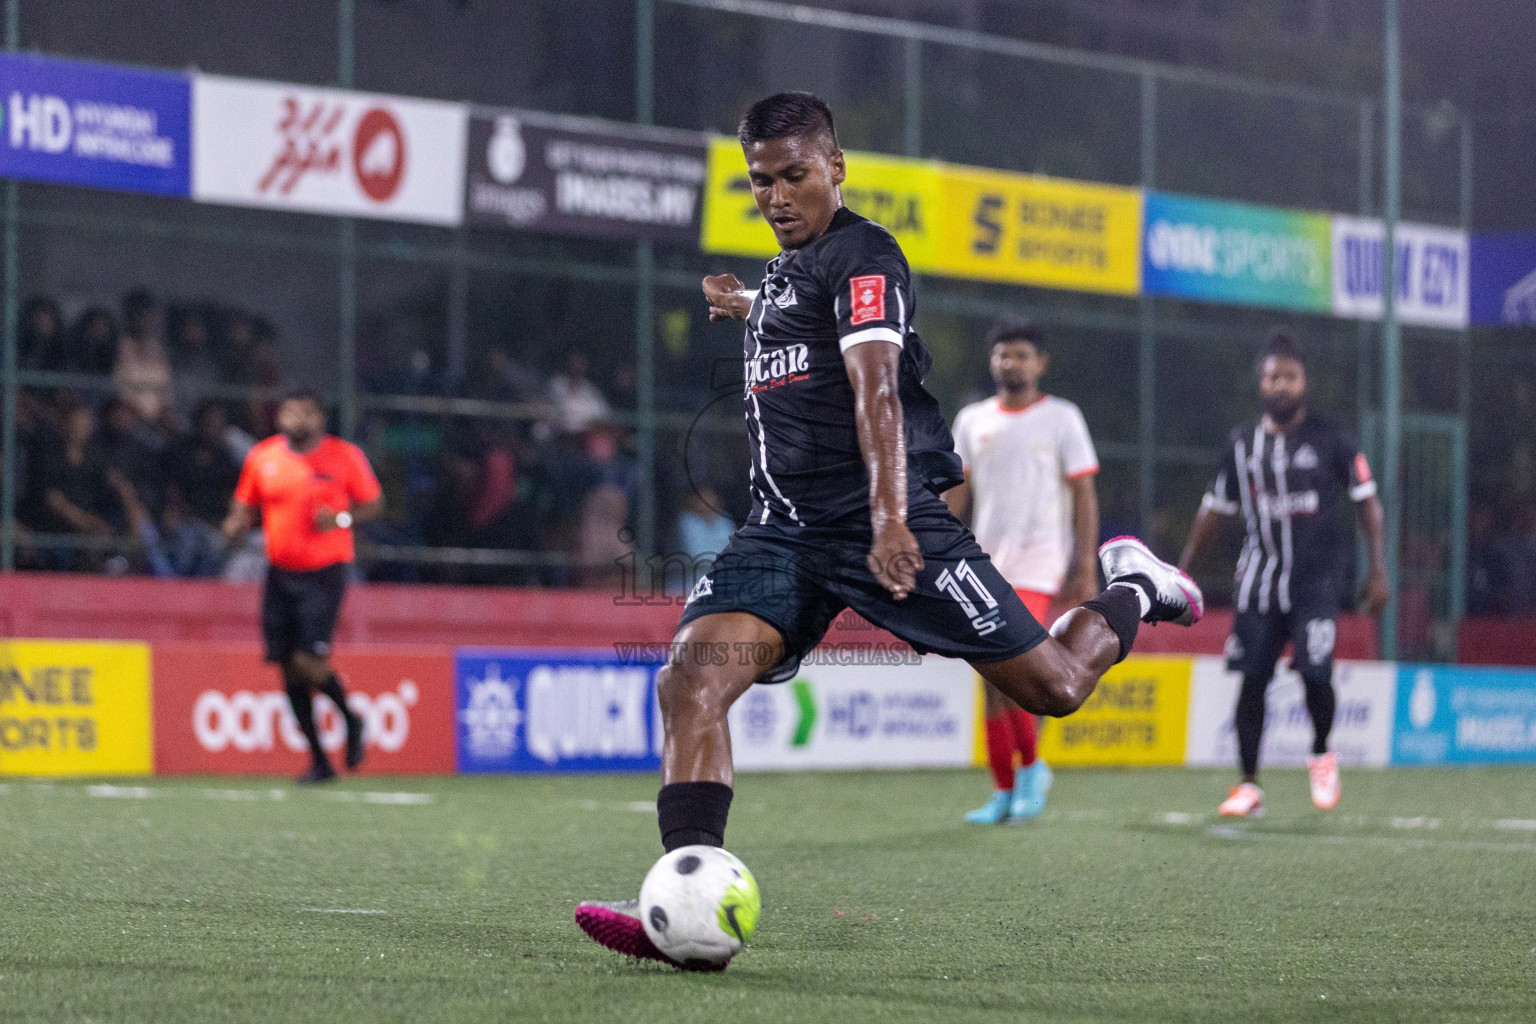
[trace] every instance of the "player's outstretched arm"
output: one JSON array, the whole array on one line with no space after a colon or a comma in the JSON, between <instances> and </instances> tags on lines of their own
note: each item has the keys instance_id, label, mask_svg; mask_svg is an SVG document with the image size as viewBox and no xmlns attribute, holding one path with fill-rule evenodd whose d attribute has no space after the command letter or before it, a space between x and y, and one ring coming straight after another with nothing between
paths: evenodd
<instances>
[{"instance_id":1,"label":"player's outstretched arm","mask_svg":"<svg viewBox=\"0 0 1536 1024\"><path fill-rule=\"evenodd\" d=\"M1185 546L1178 562L1178 568L1188 575L1191 566L1214 537L1220 525L1221 515L1207 505L1202 505L1197 513Z\"/></svg>"},{"instance_id":2,"label":"player's outstretched arm","mask_svg":"<svg viewBox=\"0 0 1536 1024\"><path fill-rule=\"evenodd\" d=\"M924 566L919 546L906 525L907 501L907 469L903 412L899 396L899 373L900 345L884 340L871 340L849 347L844 353L844 361L855 396L855 417L860 451L869 477L872 539L867 565L880 583L898 600L906 598L916 585L916 573Z\"/></svg>"},{"instance_id":3,"label":"player's outstretched arm","mask_svg":"<svg viewBox=\"0 0 1536 1024\"><path fill-rule=\"evenodd\" d=\"M729 273L704 277L701 288L710 307L709 312L711 323L728 319L740 321L745 320L751 309L754 294L734 275Z\"/></svg>"},{"instance_id":4,"label":"player's outstretched arm","mask_svg":"<svg viewBox=\"0 0 1536 1024\"><path fill-rule=\"evenodd\" d=\"M254 527L256 520L256 507L234 498L231 504L231 508L221 528L226 539L233 543L237 541Z\"/></svg>"},{"instance_id":5,"label":"player's outstretched arm","mask_svg":"<svg viewBox=\"0 0 1536 1024\"><path fill-rule=\"evenodd\" d=\"M1372 495L1356 503L1358 523L1367 540L1370 567L1361 603L1368 613L1377 614L1385 608L1390 593L1385 565L1384 510L1379 497Z\"/></svg>"}]
</instances>

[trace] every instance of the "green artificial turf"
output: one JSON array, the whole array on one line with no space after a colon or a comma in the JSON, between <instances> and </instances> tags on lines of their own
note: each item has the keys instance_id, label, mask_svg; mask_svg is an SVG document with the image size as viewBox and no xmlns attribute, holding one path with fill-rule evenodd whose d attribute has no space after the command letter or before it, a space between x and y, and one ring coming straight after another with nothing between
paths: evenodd
<instances>
[{"instance_id":1,"label":"green artificial turf","mask_svg":"<svg viewBox=\"0 0 1536 1024\"><path fill-rule=\"evenodd\" d=\"M986 796L987 780L976 772L844 773L746 776L739 780L729 844L757 873L766 906L756 942L722 975L688 975L624 960L587 942L570 921L577 900L631 896L659 848L650 802L654 777L367 779L316 791L267 780L145 780L141 789L11 781L0 792L0 1021L521 1021L882 1021L1536 1021L1536 770L1346 771L1343 804L1328 816L1309 807L1301 772L1267 774L1272 812L1262 822L1227 824L1212 815L1228 775L1184 770L1060 772L1047 814L1029 827L964 827L958 816Z\"/></svg>"}]
</instances>

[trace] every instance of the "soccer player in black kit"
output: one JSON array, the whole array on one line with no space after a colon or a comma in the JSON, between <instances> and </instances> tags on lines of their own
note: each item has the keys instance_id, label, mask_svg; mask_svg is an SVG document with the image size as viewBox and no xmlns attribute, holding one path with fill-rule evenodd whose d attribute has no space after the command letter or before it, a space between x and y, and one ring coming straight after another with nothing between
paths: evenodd
<instances>
[{"instance_id":1,"label":"soccer player in black kit","mask_svg":"<svg viewBox=\"0 0 1536 1024\"><path fill-rule=\"evenodd\" d=\"M1387 599L1381 506L1367 461L1353 437L1331 421L1308 410L1306 399L1307 376L1304 355L1286 330L1277 327L1270 335L1257 360L1263 416L1232 431L1223 464L1201 505L1179 564L1185 572L1216 532L1221 518L1241 514L1247 531L1236 572L1236 613L1227 657L1243 676L1234 719L1243 778L1219 808L1224 816L1257 817L1265 810L1257 775L1268 688L1285 645L1289 642L1315 732L1308 766L1312 802L1322 810L1336 806L1340 790L1337 762L1327 745L1337 703L1332 681L1332 659L1345 565L1353 550L1336 523L1345 500L1352 501L1370 552L1370 568L1363 604L1378 613Z\"/></svg>"},{"instance_id":2,"label":"soccer player in black kit","mask_svg":"<svg viewBox=\"0 0 1536 1024\"><path fill-rule=\"evenodd\" d=\"M962 658L1028 712L1062 717L1079 708L1105 671L1127 655L1141 621L1190 624L1204 611L1198 587L1133 538L1116 538L1099 551L1109 587L1063 617L1047 635L939 495L964 479L946 421L921 382L931 360L914 329L910 271L898 244L884 228L842 207L839 187L847 173L827 105L808 93L781 93L752 105L738 128L754 196L782 248L755 293L730 274L703 279L712 320L743 320L752 514L690 593L667 664L658 675L658 697L664 722L663 781L656 804L663 846L722 845L734 782L727 709L754 684L786 681L843 609L848 607L922 651ZM634 900L578 906L576 921L596 941L618 952L671 962L649 941ZM769 652L766 658L737 656L742 651Z\"/></svg>"}]
</instances>

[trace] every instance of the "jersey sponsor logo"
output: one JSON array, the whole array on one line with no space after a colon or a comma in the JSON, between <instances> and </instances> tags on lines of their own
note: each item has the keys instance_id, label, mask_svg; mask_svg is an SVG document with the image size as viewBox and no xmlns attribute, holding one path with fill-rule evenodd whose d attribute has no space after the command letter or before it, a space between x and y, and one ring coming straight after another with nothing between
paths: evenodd
<instances>
[{"instance_id":1,"label":"jersey sponsor logo","mask_svg":"<svg viewBox=\"0 0 1536 1024\"><path fill-rule=\"evenodd\" d=\"M802 381L808 379L809 348L804 344L795 344L766 350L745 360L746 385L749 391L755 393Z\"/></svg>"},{"instance_id":2,"label":"jersey sponsor logo","mask_svg":"<svg viewBox=\"0 0 1536 1024\"><path fill-rule=\"evenodd\" d=\"M1279 495L1261 493L1257 495L1257 503L1260 516L1272 520L1289 518L1296 515L1314 514L1318 512L1320 505L1319 493L1315 489Z\"/></svg>"},{"instance_id":3,"label":"jersey sponsor logo","mask_svg":"<svg viewBox=\"0 0 1536 1024\"><path fill-rule=\"evenodd\" d=\"M1297 450L1292 459L1292 464L1295 468L1305 470L1317 469L1319 463L1319 459L1315 449L1309 444L1303 444Z\"/></svg>"},{"instance_id":4,"label":"jersey sponsor logo","mask_svg":"<svg viewBox=\"0 0 1536 1024\"><path fill-rule=\"evenodd\" d=\"M960 605L978 635L984 636L999 629L1003 623L998 602L970 565L963 558L953 571L946 569L936 578L936 585ZM977 600L973 601L966 590L967 586L974 592Z\"/></svg>"},{"instance_id":5,"label":"jersey sponsor logo","mask_svg":"<svg viewBox=\"0 0 1536 1024\"><path fill-rule=\"evenodd\" d=\"M1372 474L1366 456L1362 453L1357 453L1355 457L1354 463L1356 475L1359 483L1365 483L1372 480Z\"/></svg>"},{"instance_id":6,"label":"jersey sponsor logo","mask_svg":"<svg viewBox=\"0 0 1536 1024\"><path fill-rule=\"evenodd\" d=\"M882 274L857 276L850 280L851 299L850 314L850 326L857 326L864 323L882 321L886 320L885 301L886 277Z\"/></svg>"}]
</instances>

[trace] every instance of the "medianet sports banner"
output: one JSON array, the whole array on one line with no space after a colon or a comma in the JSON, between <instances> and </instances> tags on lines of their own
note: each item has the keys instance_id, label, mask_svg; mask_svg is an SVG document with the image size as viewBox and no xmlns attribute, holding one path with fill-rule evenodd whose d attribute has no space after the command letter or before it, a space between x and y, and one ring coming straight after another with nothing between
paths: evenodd
<instances>
[{"instance_id":1,"label":"medianet sports banner","mask_svg":"<svg viewBox=\"0 0 1536 1024\"><path fill-rule=\"evenodd\" d=\"M192 195L197 201L454 226L461 223L467 107L461 104L197 74L192 85L193 157Z\"/></svg>"}]
</instances>

